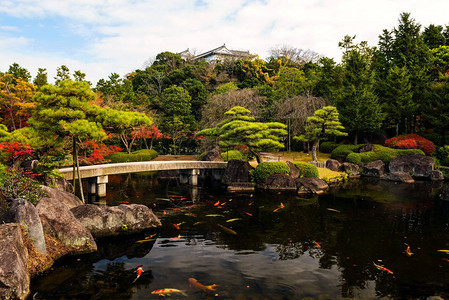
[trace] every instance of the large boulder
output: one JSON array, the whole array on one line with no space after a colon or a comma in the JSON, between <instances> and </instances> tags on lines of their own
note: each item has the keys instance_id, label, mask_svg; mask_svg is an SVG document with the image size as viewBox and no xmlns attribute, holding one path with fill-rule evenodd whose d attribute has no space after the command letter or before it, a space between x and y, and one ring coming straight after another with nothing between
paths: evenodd
<instances>
[{"instance_id":1,"label":"large boulder","mask_svg":"<svg viewBox=\"0 0 449 300\"><path fill-rule=\"evenodd\" d=\"M299 177L300 175L300 170L290 161L286 161L287 166L290 168L290 172L289 174L291 178L295 179Z\"/></svg>"},{"instance_id":2,"label":"large boulder","mask_svg":"<svg viewBox=\"0 0 449 300\"><path fill-rule=\"evenodd\" d=\"M224 161L221 155L221 151L219 146L216 146L215 148L210 151L199 160L203 161Z\"/></svg>"},{"instance_id":3,"label":"large boulder","mask_svg":"<svg viewBox=\"0 0 449 300\"><path fill-rule=\"evenodd\" d=\"M387 180L399 182L408 183L414 183L415 181L408 173L402 172L392 172L390 173L386 173L383 177L382 179Z\"/></svg>"},{"instance_id":4,"label":"large boulder","mask_svg":"<svg viewBox=\"0 0 449 300\"><path fill-rule=\"evenodd\" d=\"M24 244L22 232L19 224L13 223L9 223L0 225L0 299L25 299L29 291L30 280L29 273L27 269L28 253Z\"/></svg>"},{"instance_id":5,"label":"large boulder","mask_svg":"<svg viewBox=\"0 0 449 300\"><path fill-rule=\"evenodd\" d=\"M47 194L48 198L52 198L57 200L63 204L69 209L84 204L80 199L71 192L68 192L63 190L57 189L47 186L41 186L43 191Z\"/></svg>"},{"instance_id":6,"label":"large boulder","mask_svg":"<svg viewBox=\"0 0 449 300\"><path fill-rule=\"evenodd\" d=\"M322 194L329 187L327 183L323 180L319 178L300 178L296 179L296 186L298 190L297 191L299 195L316 194Z\"/></svg>"},{"instance_id":7,"label":"large boulder","mask_svg":"<svg viewBox=\"0 0 449 300\"><path fill-rule=\"evenodd\" d=\"M257 183L257 187L261 189L269 190L282 191L296 191L296 184L295 179L294 179L290 176L287 174L272 174L267 178L263 180L261 180Z\"/></svg>"},{"instance_id":8,"label":"large boulder","mask_svg":"<svg viewBox=\"0 0 449 300\"><path fill-rule=\"evenodd\" d=\"M9 217L8 218L10 222L15 223L21 224L24 228L28 236L32 242L34 246L41 254L47 254L45 239L42 224L39 216L34 206L30 202L20 198L13 200L10 208L8 213Z\"/></svg>"},{"instance_id":9,"label":"large boulder","mask_svg":"<svg viewBox=\"0 0 449 300\"><path fill-rule=\"evenodd\" d=\"M331 170L334 171L339 171L341 166L341 164L338 160L334 159L328 159L326 162L326 168Z\"/></svg>"},{"instance_id":10,"label":"large boulder","mask_svg":"<svg viewBox=\"0 0 449 300\"><path fill-rule=\"evenodd\" d=\"M376 160L367 164L363 169L363 175L373 177L377 177L379 178L384 176L386 170L384 162L380 160Z\"/></svg>"},{"instance_id":11,"label":"large boulder","mask_svg":"<svg viewBox=\"0 0 449 300\"><path fill-rule=\"evenodd\" d=\"M47 186L55 187L55 189L66 192L71 193L73 193L73 186L70 182L63 178L58 178L53 176L49 176L45 175L43 179L44 185Z\"/></svg>"},{"instance_id":12,"label":"large boulder","mask_svg":"<svg viewBox=\"0 0 449 300\"><path fill-rule=\"evenodd\" d=\"M36 206L37 211L41 219L44 231L44 233L49 235L54 236L64 244L70 247L73 247L73 253L83 253L92 252L97 250L97 245L90 232L79 222L68 208L57 199L53 198L42 198Z\"/></svg>"},{"instance_id":13,"label":"large boulder","mask_svg":"<svg viewBox=\"0 0 449 300\"><path fill-rule=\"evenodd\" d=\"M250 170L254 169L248 162L239 160L230 160L227 165L227 167L222 178L222 183L226 185L231 185L236 182L251 182Z\"/></svg>"},{"instance_id":14,"label":"large boulder","mask_svg":"<svg viewBox=\"0 0 449 300\"><path fill-rule=\"evenodd\" d=\"M344 162L341 167L341 169L342 171L347 173L351 177L359 177L360 175L360 167L357 165L352 163Z\"/></svg>"},{"instance_id":15,"label":"large boulder","mask_svg":"<svg viewBox=\"0 0 449 300\"><path fill-rule=\"evenodd\" d=\"M444 180L444 176L442 172L437 170L435 170L431 172L430 179L434 181L440 181Z\"/></svg>"},{"instance_id":16,"label":"large boulder","mask_svg":"<svg viewBox=\"0 0 449 300\"><path fill-rule=\"evenodd\" d=\"M405 172L410 174L416 178L430 178L434 169L434 158L420 154L410 154L412 155L401 156L393 158L390 162L389 167L390 172Z\"/></svg>"},{"instance_id":17,"label":"large boulder","mask_svg":"<svg viewBox=\"0 0 449 300\"><path fill-rule=\"evenodd\" d=\"M98 237L113 236L123 234L128 234L142 231L142 230L151 228L160 227L161 223L157 216L153 213L151 209L144 205L133 204L108 207L101 207L90 204L80 206L71 209L71 211L75 217L83 226L89 230L94 237Z\"/></svg>"}]
</instances>

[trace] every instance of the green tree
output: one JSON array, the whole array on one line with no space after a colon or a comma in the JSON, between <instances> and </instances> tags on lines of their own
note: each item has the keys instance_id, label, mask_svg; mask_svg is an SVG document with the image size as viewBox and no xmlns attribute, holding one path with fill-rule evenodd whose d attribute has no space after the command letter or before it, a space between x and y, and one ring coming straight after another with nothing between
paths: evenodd
<instances>
[{"instance_id":1,"label":"green tree","mask_svg":"<svg viewBox=\"0 0 449 300\"><path fill-rule=\"evenodd\" d=\"M70 72L69 68L65 65L61 65L61 66L57 68L57 74L54 78L55 80L55 84L57 85L62 81L66 80L70 80Z\"/></svg>"},{"instance_id":2,"label":"green tree","mask_svg":"<svg viewBox=\"0 0 449 300\"><path fill-rule=\"evenodd\" d=\"M284 147L284 146L280 141L287 134L286 125L276 122L265 123L261 122L256 122L254 118L249 116L251 112L247 109L240 106L235 106L224 114L229 117L220 123L214 128L203 129L196 134L196 136L206 136L218 139L220 147L228 149L237 146L244 145L249 147L249 151L255 156L258 163L261 163L260 152L263 151L274 151Z\"/></svg>"},{"instance_id":3,"label":"green tree","mask_svg":"<svg viewBox=\"0 0 449 300\"><path fill-rule=\"evenodd\" d=\"M313 161L318 161L317 154L318 147L321 140L329 136L346 136L348 133L343 132L344 128L341 124L339 120L339 114L336 107L330 106L326 106L314 112L313 116L307 118L307 122L308 124L305 128L305 133L295 138L301 141L313 143L312 148L312 155Z\"/></svg>"},{"instance_id":4,"label":"green tree","mask_svg":"<svg viewBox=\"0 0 449 300\"><path fill-rule=\"evenodd\" d=\"M274 80L273 89L274 97L277 99L284 99L295 96L304 95L310 88L311 84L309 80L305 76L303 71L293 67L281 67L279 73L278 77Z\"/></svg>"},{"instance_id":5,"label":"green tree","mask_svg":"<svg viewBox=\"0 0 449 300\"><path fill-rule=\"evenodd\" d=\"M195 116L196 120L199 120L201 117L201 110L204 104L206 104L209 94L202 82L196 79L189 78L184 81L181 85L185 90L187 90L191 98L191 109Z\"/></svg>"},{"instance_id":6,"label":"green tree","mask_svg":"<svg viewBox=\"0 0 449 300\"><path fill-rule=\"evenodd\" d=\"M38 71L36 76L33 81L34 84L39 88L44 85L48 84L47 73L45 68L38 68Z\"/></svg>"},{"instance_id":7,"label":"green tree","mask_svg":"<svg viewBox=\"0 0 449 300\"><path fill-rule=\"evenodd\" d=\"M424 116L427 120L437 132L441 135L443 140L443 144L445 144L445 136L449 130L449 74L445 73L444 75L441 75L439 82L433 84L428 96L428 99L426 107L424 111Z\"/></svg>"},{"instance_id":8,"label":"green tree","mask_svg":"<svg viewBox=\"0 0 449 300\"><path fill-rule=\"evenodd\" d=\"M354 144L358 144L358 134L362 132L371 132L380 128L384 117L381 111L378 99L375 93L374 82L374 73L371 69L371 64L372 50L363 41L360 45L355 46L345 45L350 50L343 55L343 69L344 73L340 95L336 103L341 116L341 120L346 129L350 130L354 136Z\"/></svg>"},{"instance_id":9,"label":"green tree","mask_svg":"<svg viewBox=\"0 0 449 300\"><path fill-rule=\"evenodd\" d=\"M12 63L14 64L10 65L8 71L5 73L11 74L15 77L13 78L20 78L24 81L29 82L31 78L31 74L30 73L27 69L22 67L17 63Z\"/></svg>"},{"instance_id":10,"label":"green tree","mask_svg":"<svg viewBox=\"0 0 449 300\"><path fill-rule=\"evenodd\" d=\"M437 26L433 24L430 24L429 26L425 28L422 34L422 37L425 44L431 49L438 48L438 47L446 45L446 40L443 34L443 26L439 25Z\"/></svg>"}]
</instances>

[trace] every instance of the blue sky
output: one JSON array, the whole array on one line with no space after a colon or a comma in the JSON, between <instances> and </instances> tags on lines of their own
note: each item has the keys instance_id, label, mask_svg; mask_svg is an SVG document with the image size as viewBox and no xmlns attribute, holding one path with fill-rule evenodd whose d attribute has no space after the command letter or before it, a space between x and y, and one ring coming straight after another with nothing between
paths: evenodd
<instances>
[{"instance_id":1,"label":"blue sky","mask_svg":"<svg viewBox=\"0 0 449 300\"><path fill-rule=\"evenodd\" d=\"M357 36L356 41L367 40L370 46L375 46L382 29L391 29L396 26L400 12L410 12L413 18L424 27L430 24L449 25L449 0L379 0L375 1L357 0L226 0L171 0L167 1L135 0L0 0L0 70L5 71L14 61L27 68L34 76L39 67L47 68L50 80L55 76L57 66L65 64L73 71L80 70L86 73L88 79L94 83L114 72L123 75L141 67L162 51L180 52L188 48L198 54L226 43L229 49L248 50L264 58L268 56L270 48L285 45L305 50L310 50L340 61L341 53L337 43L347 34Z\"/></svg>"}]
</instances>

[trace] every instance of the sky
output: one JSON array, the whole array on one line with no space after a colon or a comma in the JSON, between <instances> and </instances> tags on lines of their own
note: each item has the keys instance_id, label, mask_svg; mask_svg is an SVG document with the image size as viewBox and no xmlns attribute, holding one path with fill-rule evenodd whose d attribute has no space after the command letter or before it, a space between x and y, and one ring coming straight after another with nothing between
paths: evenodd
<instances>
[{"instance_id":1,"label":"sky","mask_svg":"<svg viewBox=\"0 0 449 300\"><path fill-rule=\"evenodd\" d=\"M71 71L80 70L87 74L86 79L95 84L101 78L107 78L112 73L123 75L142 68L160 52L168 51L177 53L189 48L191 52L198 54L226 44L228 49L248 51L264 59L268 57L270 48L285 46L312 51L339 61L342 53L337 44L345 35L356 36L356 42L367 41L370 46L376 46L382 30L397 27L400 14L407 11L424 28L430 24L449 25L449 0L443 0L275 0L120 0L0 0L0 71L6 71L11 64L15 62L28 69L34 78L38 68L46 68L51 83L58 67L65 64Z\"/></svg>"}]
</instances>

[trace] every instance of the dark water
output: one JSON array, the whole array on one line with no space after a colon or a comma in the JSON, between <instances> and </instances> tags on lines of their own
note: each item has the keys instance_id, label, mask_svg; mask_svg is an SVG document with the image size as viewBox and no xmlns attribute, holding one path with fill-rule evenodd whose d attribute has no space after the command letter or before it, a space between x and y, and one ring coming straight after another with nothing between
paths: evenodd
<instances>
[{"instance_id":1,"label":"dark water","mask_svg":"<svg viewBox=\"0 0 449 300\"><path fill-rule=\"evenodd\" d=\"M150 292L167 287L182 290L188 295L172 294L173 298L212 299L425 299L434 295L449 300L449 255L436 250L449 249L449 203L439 200L437 195L441 185L434 186L429 182L419 182L415 184L399 184L388 182L352 181L339 190L310 199L300 198L295 195L271 193L256 193L252 195L227 194L222 190L203 187L196 192L174 180L157 180L153 176L134 175L109 177L107 205L118 205L119 201L145 204L153 208L164 224L159 232L147 232L132 236L99 240L99 253L60 260L49 272L32 281L32 294L37 299L155 299L160 297ZM206 285L217 284L216 292L205 292L189 287L188 278L194 278ZM135 270L140 264L145 272L135 283ZM154 241L135 243L155 233L158 238ZM411 257L405 256L406 242L414 253ZM394 274L378 269L374 263L385 267ZM178 231L173 224L180 225ZM238 218L232 222L225 221Z\"/></svg>"}]
</instances>

